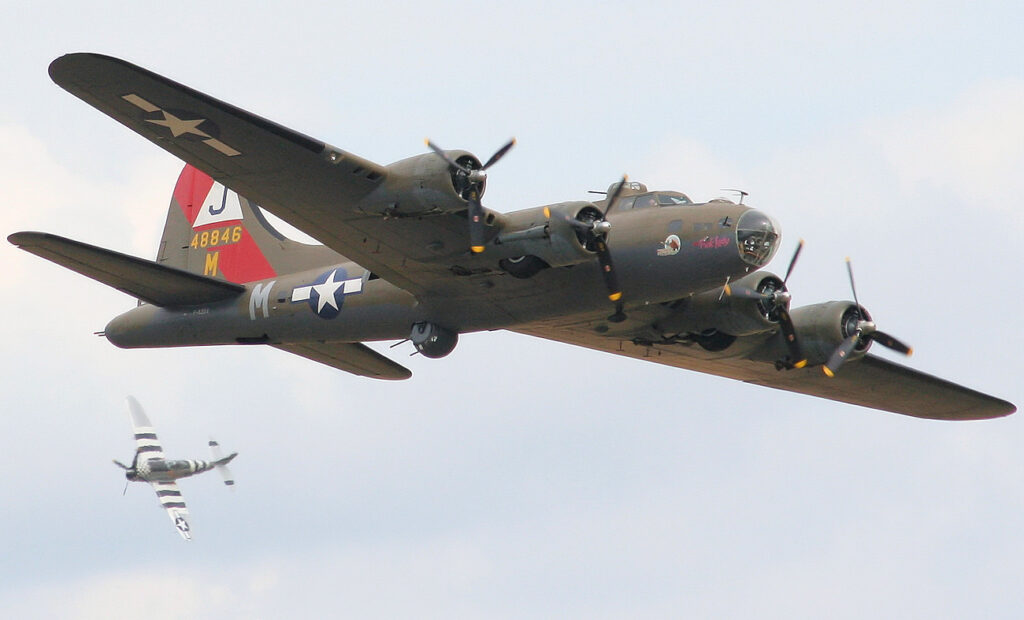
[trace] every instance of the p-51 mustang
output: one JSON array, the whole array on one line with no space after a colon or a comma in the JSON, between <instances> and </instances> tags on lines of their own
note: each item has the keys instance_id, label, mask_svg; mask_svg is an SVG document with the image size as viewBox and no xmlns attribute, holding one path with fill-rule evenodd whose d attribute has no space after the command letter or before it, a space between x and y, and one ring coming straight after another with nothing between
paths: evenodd
<instances>
[{"instance_id":1,"label":"p-51 mustang","mask_svg":"<svg viewBox=\"0 0 1024 620\"><path fill-rule=\"evenodd\" d=\"M191 540L191 529L187 520L188 511L176 480L214 469L219 470L226 486L234 486L234 479L226 465L237 456L237 452L224 457L217 442L209 439L209 447L214 460L167 460L153 427L137 400L128 395L127 400L136 443L136 451L130 466L116 460L112 461L124 470L127 481L147 482L152 485L162 505L166 510L176 528L184 539Z\"/></svg>"},{"instance_id":2,"label":"p-51 mustang","mask_svg":"<svg viewBox=\"0 0 1024 620\"><path fill-rule=\"evenodd\" d=\"M408 379L410 371L361 343L409 338L419 353L435 359L452 352L460 333L502 329L762 385L919 417L952 420L992 418L1015 412L1013 404L872 356L867 349L875 343L909 354L909 347L879 329L859 301L834 301L792 308L786 282L799 253L799 245L784 278L761 271L779 249L781 230L768 214L721 198L697 205L677 191L650 191L643 184L623 181L612 184L603 200L563 202L502 214L481 206L487 170L511 149L511 141L483 163L468 151L445 151L428 142L431 152L382 166L282 126L119 59L83 53L63 56L49 65L50 76L60 86L186 162L174 191L155 262L43 233L21 232L8 237L17 246L137 297L141 305L113 319L103 332L114 345L127 348L231 344L264 344L360 375L385 379ZM309 246L284 238L262 217L261 207L323 243Z\"/></svg>"}]
</instances>

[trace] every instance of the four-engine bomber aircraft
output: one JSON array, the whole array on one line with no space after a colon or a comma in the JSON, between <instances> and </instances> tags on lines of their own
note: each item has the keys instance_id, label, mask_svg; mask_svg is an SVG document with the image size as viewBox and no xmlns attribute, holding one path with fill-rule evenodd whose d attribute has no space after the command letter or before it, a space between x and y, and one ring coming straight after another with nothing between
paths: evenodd
<instances>
[{"instance_id":1,"label":"four-engine bomber aircraft","mask_svg":"<svg viewBox=\"0 0 1024 620\"><path fill-rule=\"evenodd\" d=\"M510 141L484 163L465 150L446 151L429 142L430 152L383 166L304 135L124 61L81 52L56 59L48 69L55 83L187 163L175 187L156 261L144 260L45 233L19 231L8 238L15 245L139 298L139 306L111 320L104 335L119 348L261 343L360 375L385 379L408 379L410 371L361 343L410 338L419 353L435 359L451 353L461 332L503 329L761 385L924 418L959 420L999 417L1016 411L1010 403L868 354L873 342L909 355L910 347L879 330L857 298L792 308L786 283L800 250L798 246L784 279L761 270L779 250L781 230L771 217L749 206L719 199L697 205L677 191L652 191L637 182L614 182L603 200L563 202L502 214L481 206L487 170L513 147ZM284 238L262 217L261 207L323 243L309 246Z\"/></svg>"},{"instance_id":2,"label":"four-engine bomber aircraft","mask_svg":"<svg viewBox=\"0 0 1024 620\"><path fill-rule=\"evenodd\" d=\"M136 444L136 450L130 467L114 459L114 464L124 469L127 481L147 482L151 484L175 527L185 540L191 540L191 528L187 520L189 513L176 480L204 472L214 468L218 470L227 486L234 486L234 479L226 465L237 456L237 452L223 457L218 443L214 439L209 439L209 448L213 457L213 461L195 460L167 460L160 442L151 423L136 399L128 395L127 401Z\"/></svg>"}]
</instances>

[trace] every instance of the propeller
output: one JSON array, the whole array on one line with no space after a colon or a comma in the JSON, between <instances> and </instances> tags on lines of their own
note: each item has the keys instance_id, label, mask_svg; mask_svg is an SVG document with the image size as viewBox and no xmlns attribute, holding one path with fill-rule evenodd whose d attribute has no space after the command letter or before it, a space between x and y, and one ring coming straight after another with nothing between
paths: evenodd
<instances>
[{"instance_id":1,"label":"propeller","mask_svg":"<svg viewBox=\"0 0 1024 620\"><path fill-rule=\"evenodd\" d=\"M912 354L912 348L890 335L877 329L876 324L863 312L858 299L855 287L851 262L848 257L846 261L849 278L855 304L853 311L856 316L856 322L855 329L837 348L823 368L824 374L829 377L833 377L849 356L859 344L867 344L875 340L881 345L908 356Z\"/></svg>"},{"instance_id":2,"label":"propeller","mask_svg":"<svg viewBox=\"0 0 1024 620\"><path fill-rule=\"evenodd\" d=\"M565 215L565 221L580 233L584 245L596 252L604 282L608 292L608 299L615 303L615 313L607 318L610 322L617 323L624 321L626 317L623 311L622 293L607 242L607 236L613 226L601 215L592 219L578 219ZM629 175L623 175L622 180L618 183L606 202L606 211L616 202L627 182ZM545 216L550 218L550 210L545 208Z\"/></svg>"},{"instance_id":3,"label":"propeller","mask_svg":"<svg viewBox=\"0 0 1024 620\"><path fill-rule=\"evenodd\" d=\"M474 169L468 168L452 159L448 154L429 139L425 141L427 146L437 155L447 163L452 173L464 175L468 185L467 192L465 197L468 203L468 213L470 244L470 248L473 253L482 253L484 249L483 208L481 202L481 188L486 178L486 170L499 161L515 145L516 141L513 137L492 155L480 169Z\"/></svg>"},{"instance_id":4,"label":"propeller","mask_svg":"<svg viewBox=\"0 0 1024 620\"><path fill-rule=\"evenodd\" d=\"M799 345L794 324L788 310L792 297L787 288L788 280L792 273L804 246L804 242L801 238L789 263L781 288L774 290L769 289L763 292L744 286L731 287L727 279L723 291L724 295L757 300L774 313L778 319L779 325L790 353L791 364L792 368L803 368L807 363Z\"/></svg>"}]
</instances>

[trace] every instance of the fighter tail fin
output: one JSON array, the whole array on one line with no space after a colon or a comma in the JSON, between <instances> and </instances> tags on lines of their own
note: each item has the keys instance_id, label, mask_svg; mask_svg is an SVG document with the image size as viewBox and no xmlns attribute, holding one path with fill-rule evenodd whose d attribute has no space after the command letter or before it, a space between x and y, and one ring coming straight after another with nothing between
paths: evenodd
<instances>
[{"instance_id":1,"label":"fighter tail fin","mask_svg":"<svg viewBox=\"0 0 1024 620\"><path fill-rule=\"evenodd\" d=\"M210 451L213 458L213 464L222 477L225 485L233 488L235 483L234 478L227 464L236 457L238 453L236 452L224 457L218 442L211 438L209 442Z\"/></svg>"},{"instance_id":2,"label":"fighter tail fin","mask_svg":"<svg viewBox=\"0 0 1024 620\"><path fill-rule=\"evenodd\" d=\"M311 246L289 240L273 228L256 205L190 165L186 165L180 174L174 190L157 256L157 263L240 284L272 278L283 272L292 272L334 262L336 254L322 246Z\"/></svg>"}]
</instances>

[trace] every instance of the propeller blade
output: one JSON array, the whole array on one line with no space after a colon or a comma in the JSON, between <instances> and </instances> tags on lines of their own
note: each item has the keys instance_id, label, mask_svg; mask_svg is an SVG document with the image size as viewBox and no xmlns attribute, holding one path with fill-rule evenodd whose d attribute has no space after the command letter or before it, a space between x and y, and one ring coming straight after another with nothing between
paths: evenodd
<instances>
[{"instance_id":1,"label":"propeller blade","mask_svg":"<svg viewBox=\"0 0 1024 620\"><path fill-rule=\"evenodd\" d=\"M888 348L908 356L913 354L913 349L889 334L877 330L871 335L871 339Z\"/></svg>"},{"instance_id":2,"label":"propeller blade","mask_svg":"<svg viewBox=\"0 0 1024 620\"><path fill-rule=\"evenodd\" d=\"M513 137L508 142L492 155L488 161L482 166L482 170L486 170L500 160L516 143L516 139Z\"/></svg>"},{"instance_id":3,"label":"propeller blade","mask_svg":"<svg viewBox=\"0 0 1024 620\"><path fill-rule=\"evenodd\" d=\"M823 368L824 374L829 377L834 377L836 373L856 346L861 335L862 331L858 330L846 338L836 350Z\"/></svg>"},{"instance_id":4,"label":"propeller blade","mask_svg":"<svg viewBox=\"0 0 1024 620\"><path fill-rule=\"evenodd\" d=\"M460 170L468 175L472 172L450 158L448 154L430 140L426 138L425 142L428 147L437 155L447 163L452 170Z\"/></svg>"},{"instance_id":5,"label":"propeller blade","mask_svg":"<svg viewBox=\"0 0 1024 620\"><path fill-rule=\"evenodd\" d=\"M803 355L797 339L797 336L794 324L790 315L785 307L780 307L777 312L779 319L779 324L791 356L792 364L794 368L802 368L807 365L807 360Z\"/></svg>"},{"instance_id":6,"label":"propeller blade","mask_svg":"<svg viewBox=\"0 0 1024 620\"><path fill-rule=\"evenodd\" d=\"M126 470L131 469L126 465L122 463L115 459L114 458L113 463L123 469Z\"/></svg>"},{"instance_id":7,"label":"propeller blade","mask_svg":"<svg viewBox=\"0 0 1024 620\"><path fill-rule=\"evenodd\" d=\"M860 306L855 287L854 278L852 268L851 259L848 257L846 257L846 264L850 282L851 288L856 306L859 313Z\"/></svg>"},{"instance_id":8,"label":"propeller blade","mask_svg":"<svg viewBox=\"0 0 1024 620\"><path fill-rule=\"evenodd\" d=\"M617 302L621 299L622 294L612 260L610 252L607 245L603 239L596 240L597 255L606 287L609 293L608 297L612 301Z\"/></svg>"},{"instance_id":9,"label":"propeller blade","mask_svg":"<svg viewBox=\"0 0 1024 620\"><path fill-rule=\"evenodd\" d=\"M471 251L476 254L484 252L485 247L483 223L484 213L478 194L475 190L471 190L470 196L468 202L468 208L467 217L469 224L470 247Z\"/></svg>"},{"instance_id":10,"label":"propeller blade","mask_svg":"<svg viewBox=\"0 0 1024 620\"><path fill-rule=\"evenodd\" d=\"M771 299L771 296L766 295L748 287L742 286L731 286L727 283L724 288L724 292L726 296L735 297L760 301L767 301Z\"/></svg>"},{"instance_id":11,"label":"propeller blade","mask_svg":"<svg viewBox=\"0 0 1024 620\"><path fill-rule=\"evenodd\" d=\"M628 180L628 175L624 174L621 180L613 192L608 198L606 204L606 212L613 206L623 190L625 185Z\"/></svg>"},{"instance_id":12,"label":"propeller blade","mask_svg":"<svg viewBox=\"0 0 1024 620\"><path fill-rule=\"evenodd\" d=\"M788 266L786 274L783 280L784 288L789 278L792 273L798 258L803 248L805 240L801 239Z\"/></svg>"},{"instance_id":13,"label":"propeller blade","mask_svg":"<svg viewBox=\"0 0 1024 620\"><path fill-rule=\"evenodd\" d=\"M122 493L122 497L126 495L126 491L128 487L129 481L126 480L126 482Z\"/></svg>"}]
</instances>

